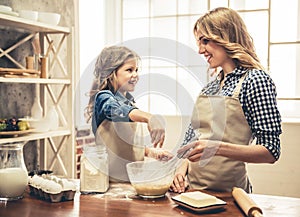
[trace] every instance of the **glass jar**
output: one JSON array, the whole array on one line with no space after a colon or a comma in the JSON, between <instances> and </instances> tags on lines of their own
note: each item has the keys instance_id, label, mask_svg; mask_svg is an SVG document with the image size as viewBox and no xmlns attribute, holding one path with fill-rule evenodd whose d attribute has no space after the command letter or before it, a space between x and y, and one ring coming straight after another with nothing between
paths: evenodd
<instances>
[{"instance_id":1,"label":"glass jar","mask_svg":"<svg viewBox=\"0 0 300 217\"><path fill-rule=\"evenodd\" d=\"M19 142L17 143L12 143L0 144L0 200L14 200L21 199L27 186L28 182L28 174L24 160L23 153L23 147L25 143Z\"/></svg>"},{"instance_id":2,"label":"glass jar","mask_svg":"<svg viewBox=\"0 0 300 217\"><path fill-rule=\"evenodd\" d=\"M107 191L109 187L109 183L108 158L106 150L104 146L85 145L83 148L83 152L81 156L80 173L80 190L82 194L103 193Z\"/></svg>"}]
</instances>

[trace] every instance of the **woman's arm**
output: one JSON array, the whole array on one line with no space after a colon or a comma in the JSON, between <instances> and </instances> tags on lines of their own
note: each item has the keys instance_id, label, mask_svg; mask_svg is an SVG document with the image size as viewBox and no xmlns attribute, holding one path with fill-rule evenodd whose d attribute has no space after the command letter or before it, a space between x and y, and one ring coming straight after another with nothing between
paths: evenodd
<instances>
[{"instance_id":1,"label":"woman's arm","mask_svg":"<svg viewBox=\"0 0 300 217\"><path fill-rule=\"evenodd\" d=\"M277 106L276 97L276 87L273 81L269 75L263 71L252 70L249 75L243 88L243 93L241 98L241 102L243 102L243 108L253 135L256 139L256 144L263 147L266 149L260 149L261 147L250 148L250 150L258 151L259 150L268 150L271 155L277 160L279 159L280 155L280 134L282 133L281 128L281 117ZM267 159L265 160L270 160L269 155L266 155ZM264 153L263 151L259 151L259 154Z\"/></svg>"},{"instance_id":2,"label":"woman's arm","mask_svg":"<svg viewBox=\"0 0 300 217\"><path fill-rule=\"evenodd\" d=\"M206 140L197 140L199 141L192 142L191 145L194 145L194 149L189 153L188 159L193 162L199 161L201 159L206 159L214 155L222 156L241 161L251 163L273 163L277 160L273 156L268 149L261 145L240 145L218 141ZM206 149L209 151L205 152L205 150ZM205 153L210 153L209 155Z\"/></svg>"},{"instance_id":3,"label":"woman's arm","mask_svg":"<svg viewBox=\"0 0 300 217\"><path fill-rule=\"evenodd\" d=\"M181 165L177 168L173 182L170 188L170 190L174 191L175 192L180 193L184 192L187 186L187 183L185 179L188 169L188 160L186 159L184 159Z\"/></svg>"},{"instance_id":4,"label":"woman's arm","mask_svg":"<svg viewBox=\"0 0 300 217\"><path fill-rule=\"evenodd\" d=\"M219 148L217 152L217 155L223 156L234 159L250 163L273 163L277 161L274 157L264 146L260 145L249 145L247 146L243 145L239 145L227 143L222 143Z\"/></svg>"}]
</instances>

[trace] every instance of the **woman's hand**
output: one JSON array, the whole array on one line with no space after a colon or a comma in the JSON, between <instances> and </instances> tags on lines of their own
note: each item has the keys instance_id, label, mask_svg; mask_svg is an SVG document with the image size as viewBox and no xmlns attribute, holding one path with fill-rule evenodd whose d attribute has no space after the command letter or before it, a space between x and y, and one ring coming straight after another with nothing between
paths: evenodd
<instances>
[{"instance_id":1,"label":"woman's hand","mask_svg":"<svg viewBox=\"0 0 300 217\"><path fill-rule=\"evenodd\" d=\"M178 193L183 193L186 189L188 185L188 183L185 179L185 177L188 171L188 167L189 163L187 159L184 159L181 164L176 169L175 177L174 177L172 185L170 186L170 190L175 192Z\"/></svg>"},{"instance_id":2,"label":"woman's hand","mask_svg":"<svg viewBox=\"0 0 300 217\"><path fill-rule=\"evenodd\" d=\"M207 161L216 154L218 150L221 143L220 141L206 140L196 140L198 141L194 141L182 147L178 150L178 153L182 153L186 151L187 150L189 150L189 152L185 154L185 157L192 162L196 162L200 160L205 160Z\"/></svg>"},{"instance_id":3,"label":"woman's hand","mask_svg":"<svg viewBox=\"0 0 300 217\"><path fill-rule=\"evenodd\" d=\"M181 193L185 192L185 190L187 187L187 182L185 180L185 176L181 174L176 174L173 180L173 182L170 187L170 190L177 193Z\"/></svg>"},{"instance_id":4,"label":"woman's hand","mask_svg":"<svg viewBox=\"0 0 300 217\"><path fill-rule=\"evenodd\" d=\"M151 141L154 147L159 147L160 149L163 145L165 137L165 122L162 116L158 115L153 115L149 118L148 125L148 129L150 133L151 139Z\"/></svg>"},{"instance_id":5,"label":"woman's hand","mask_svg":"<svg viewBox=\"0 0 300 217\"><path fill-rule=\"evenodd\" d=\"M173 159L173 154L166 150L157 148L152 148L146 147L145 152L145 156L156 159L160 161L169 161L172 157Z\"/></svg>"},{"instance_id":6,"label":"woman's hand","mask_svg":"<svg viewBox=\"0 0 300 217\"><path fill-rule=\"evenodd\" d=\"M262 145L245 145L235 144L214 140L197 140L186 145L177 150L177 154L185 154L183 158L187 158L189 161L194 162L200 161L199 166L205 166L209 162L212 157L216 155L225 157L240 161L251 163L273 163L276 161L273 155ZM186 150L189 150L185 153Z\"/></svg>"}]
</instances>

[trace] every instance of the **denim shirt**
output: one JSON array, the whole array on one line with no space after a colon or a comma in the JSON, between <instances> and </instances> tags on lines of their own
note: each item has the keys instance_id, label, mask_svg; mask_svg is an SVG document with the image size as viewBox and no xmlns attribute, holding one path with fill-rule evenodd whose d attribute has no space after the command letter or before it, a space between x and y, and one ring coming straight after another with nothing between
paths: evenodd
<instances>
[{"instance_id":1,"label":"denim shirt","mask_svg":"<svg viewBox=\"0 0 300 217\"><path fill-rule=\"evenodd\" d=\"M98 127L105 119L110 121L119 122L131 122L131 121L128 115L133 109L137 109L137 108L134 104L134 99L132 95L128 93L127 93L126 97L119 92L115 94L108 90L103 90L98 92L95 98L95 102L94 107L92 121L92 129L94 134L95 134Z\"/></svg>"}]
</instances>

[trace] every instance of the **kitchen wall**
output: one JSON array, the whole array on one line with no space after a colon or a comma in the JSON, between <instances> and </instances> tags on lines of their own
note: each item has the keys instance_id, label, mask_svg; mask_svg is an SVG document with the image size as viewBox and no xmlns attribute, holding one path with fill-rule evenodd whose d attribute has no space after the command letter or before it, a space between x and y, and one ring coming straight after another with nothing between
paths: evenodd
<instances>
[{"instance_id":1,"label":"kitchen wall","mask_svg":"<svg viewBox=\"0 0 300 217\"><path fill-rule=\"evenodd\" d=\"M281 136L281 141L282 153L280 159L274 164L248 164L248 170L250 179L253 185L253 193L287 196L298 197L300 198L300 187L299 183L300 179L300 159L299 155L300 151L300 147L299 143L300 139L300 122L287 121L282 124L283 133ZM166 116L167 129L165 147L172 151L182 140L183 134L182 130L186 129L189 122L189 117L184 117Z\"/></svg>"}]
</instances>

